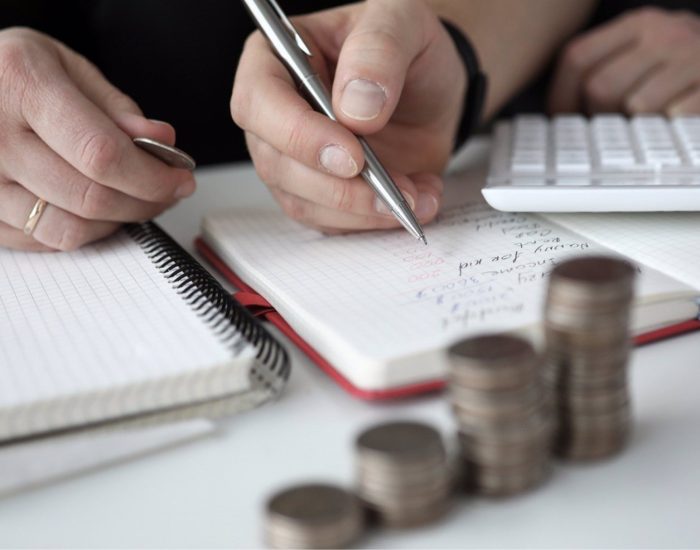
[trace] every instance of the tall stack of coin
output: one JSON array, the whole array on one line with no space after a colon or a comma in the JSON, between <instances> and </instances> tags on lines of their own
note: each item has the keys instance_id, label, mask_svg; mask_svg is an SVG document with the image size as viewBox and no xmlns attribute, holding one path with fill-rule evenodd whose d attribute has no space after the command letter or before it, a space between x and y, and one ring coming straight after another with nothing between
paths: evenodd
<instances>
[{"instance_id":1,"label":"tall stack of coin","mask_svg":"<svg viewBox=\"0 0 700 550\"><path fill-rule=\"evenodd\" d=\"M553 429L553 418L541 378L542 360L529 342L518 337L504 334L478 336L461 341L450 347L449 396L458 425L461 454L465 468L465 479L473 489L482 494L501 496L512 495L533 487L543 480L548 469Z\"/></svg>"},{"instance_id":2,"label":"tall stack of coin","mask_svg":"<svg viewBox=\"0 0 700 550\"><path fill-rule=\"evenodd\" d=\"M630 311L633 298L635 267L623 260L600 255L569 260L559 265L552 271L545 308L545 325L550 377L554 390L559 418L559 432L556 439L556 452L570 459L594 459L612 455L624 447L631 425L631 416L627 377L627 365L630 347L629 328Z\"/></svg>"},{"instance_id":3,"label":"tall stack of coin","mask_svg":"<svg viewBox=\"0 0 700 550\"><path fill-rule=\"evenodd\" d=\"M451 502L452 488L452 477L444 444L439 432L425 424L413 422L392 422L371 428L363 432L356 440L356 469L358 494L368 508L377 515L380 522L391 527L411 527L428 523L441 517L447 510Z\"/></svg>"},{"instance_id":4,"label":"tall stack of coin","mask_svg":"<svg viewBox=\"0 0 700 550\"><path fill-rule=\"evenodd\" d=\"M340 548L347 547L359 537L364 527L364 513L359 501L355 495L339 487L325 484L309 484L295 487L282 491L271 498L267 503L265 523L265 532L267 543L273 548Z\"/></svg>"}]
</instances>

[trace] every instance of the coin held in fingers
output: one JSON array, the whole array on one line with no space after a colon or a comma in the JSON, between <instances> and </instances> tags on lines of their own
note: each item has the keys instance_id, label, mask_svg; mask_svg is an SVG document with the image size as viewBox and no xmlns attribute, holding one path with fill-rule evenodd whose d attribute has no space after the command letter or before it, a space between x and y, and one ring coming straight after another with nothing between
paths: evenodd
<instances>
[{"instance_id":1,"label":"coin held in fingers","mask_svg":"<svg viewBox=\"0 0 700 550\"><path fill-rule=\"evenodd\" d=\"M143 137L137 137L132 140L137 146L159 159L171 167L186 169L191 171L195 169L196 163L192 157L183 151L173 146L168 145L152 139Z\"/></svg>"}]
</instances>

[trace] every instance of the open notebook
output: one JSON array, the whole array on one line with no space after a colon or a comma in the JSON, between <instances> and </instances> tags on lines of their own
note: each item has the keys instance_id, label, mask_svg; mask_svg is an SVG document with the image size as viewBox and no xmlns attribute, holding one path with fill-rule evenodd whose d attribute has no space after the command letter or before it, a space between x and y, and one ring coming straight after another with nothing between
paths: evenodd
<instances>
[{"instance_id":1,"label":"open notebook","mask_svg":"<svg viewBox=\"0 0 700 550\"><path fill-rule=\"evenodd\" d=\"M185 406L200 414L226 400L229 410L249 408L278 393L288 374L287 355L257 321L241 308L201 266L154 224L130 225L113 237L71 253L32 253L0 249L0 442L127 417L173 413Z\"/></svg>"},{"instance_id":2,"label":"open notebook","mask_svg":"<svg viewBox=\"0 0 700 550\"><path fill-rule=\"evenodd\" d=\"M689 215L680 231L689 236L682 241L674 230L658 231L655 218L628 229L623 218L607 217L602 231L599 218L560 218L575 231L536 215L504 213L492 210L479 196L477 186L451 182L461 188L437 221L426 229L429 247L414 241L403 231L365 233L330 237L304 227L271 210L257 212L228 210L211 213L203 220L201 250L225 272L228 265L244 283L265 298L297 335L297 343L349 390L362 397L381 398L436 386L446 371L446 360L442 352L453 340L484 331L521 330L537 336L548 274L559 261L574 254L604 253L627 255L640 265L633 331L648 341L664 327L676 327L666 333L697 328L700 269L696 254L700 231L700 215Z\"/></svg>"}]
</instances>

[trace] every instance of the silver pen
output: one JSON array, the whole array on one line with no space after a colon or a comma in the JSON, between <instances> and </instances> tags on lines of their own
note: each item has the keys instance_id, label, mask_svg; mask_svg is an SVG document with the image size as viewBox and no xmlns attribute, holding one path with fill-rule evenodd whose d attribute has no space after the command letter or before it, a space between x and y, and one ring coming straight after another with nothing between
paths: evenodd
<instances>
[{"instance_id":1,"label":"silver pen","mask_svg":"<svg viewBox=\"0 0 700 550\"><path fill-rule=\"evenodd\" d=\"M313 69L308 59L312 54L301 37L275 0L242 0L260 30L267 38L278 56L308 94L316 110L336 121L329 92L317 73ZM362 137L357 136L362 146L365 158L365 164L361 172L362 176L388 208L410 234L427 244L421 225L400 191L367 142Z\"/></svg>"}]
</instances>

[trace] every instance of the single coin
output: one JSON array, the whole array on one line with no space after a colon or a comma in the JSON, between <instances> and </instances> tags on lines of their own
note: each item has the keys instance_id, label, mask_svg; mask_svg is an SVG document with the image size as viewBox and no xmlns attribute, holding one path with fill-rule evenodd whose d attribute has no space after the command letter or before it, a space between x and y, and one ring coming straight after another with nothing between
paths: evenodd
<instances>
[{"instance_id":1,"label":"single coin","mask_svg":"<svg viewBox=\"0 0 700 550\"><path fill-rule=\"evenodd\" d=\"M268 542L272 547L279 548L302 547L306 548L343 547L353 542L361 533L363 526L363 513L359 500L351 493L337 486L322 484L308 484L290 488L273 496L267 503L266 531Z\"/></svg>"},{"instance_id":2,"label":"single coin","mask_svg":"<svg viewBox=\"0 0 700 550\"><path fill-rule=\"evenodd\" d=\"M149 138L141 137L137 137L133 139L134 144L162 161L168 165L174 168L186 169L191 171L195 169L196 164L193 158L183 151L177 148Z\"/></svg>"},{"instance_id":3,"label":"single coin","mask_svg":"<svg viewBox=\"0 0 700 550\"><path fill-rule=\"evenodd\" d=\"M632 303L634 295L633 281L626 282L616 286L599 288L592 283L586 284L580 281L571 281L564 279L556 279L552 278L547 291L546 302L547 306L551 305L564 312L568 312L572 318L576 318L576 308L582 308L585 312L595 315L600 315L627 307Z\"/></svg>"},{"instance_id":4,"label":"single coin","mask_svg":"<svg viewBox=\"0 0 700 550\"><path fill-rule=\"evenodd\" d=\"M407 529L419 527L427 525L443 519L450 510L453 503L450 497L434 503L429 506L425 506L413 509L400 507L395 509L383 507L380 511L368 504L368 508L378 513L382 524L386 527L393 529Z\"/></svg>"},{"instance_id":5,"label":"single coin","mask_svg":"<svg viewBox=\"0 0 700 550\"><path fill-rule=\"evenodd\" d=\"M551 274L552 280L564 280L572 284L580 284L586 287L593 286L599 290L623 288L627 288L635 275L635 268L630 262L617 258L605 256L589 256L568 260L555 267Z\"/></svg>"},{"instance_id":6,"label":"single coin","mask_svg":"<svg viewBox=\"0 0 700 550\"><path fill-rule=\"evenodd\" d=\"M421 460L426 457L445 456L444 444L438 431L428 425L416 422L391 422L376 426L365 431L357 438L356 446L361 455L373 456L380 460L399 461L397 462Z\"/></svg>"},{"instance_id":7,"label":"single coin","mask_svg":"<svg viewBox=\"0 0 700 550\"><path fill-rule=\"evenodd\" d=\"M599 352L608 353L612 349L623 350L629 346L630 335L628 325L621 325L613 329L602 327L598 330L579 331L557 327L547 324L545 338L550 349L565 350L573 354L579 351L592 353Z\"/></svg>"},{"instance_id":8,"label":"single coin","mask_svg":"<svg viewBox=\"0 0 700 550\"><path fill-rule=\"evenodd\" d=\"M531 362L536 355L532 346L528 341L516 336L504 334L495 334L474 337L463 340L451 346L447 351L451 356L486 366L491 365L510 367L514 361L522 361Z\"/></svg>"}]
</instances>

